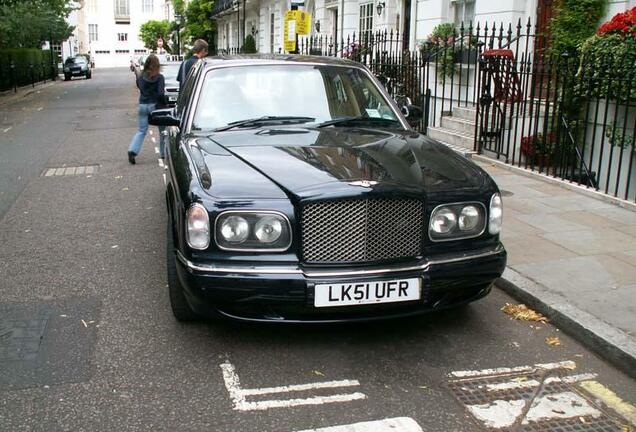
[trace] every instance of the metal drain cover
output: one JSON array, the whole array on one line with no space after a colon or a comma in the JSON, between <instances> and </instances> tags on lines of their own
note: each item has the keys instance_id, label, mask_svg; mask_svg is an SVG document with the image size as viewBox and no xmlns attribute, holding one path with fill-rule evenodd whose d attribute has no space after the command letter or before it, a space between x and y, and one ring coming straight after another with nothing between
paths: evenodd
<instances>
[{"instance_id":1,"label":"metal drain cover","mask_svg":"<svg viewBox=\"0 0 636 432\"><path fill-rule=\"evenodd\" d=\"M572 367L560 368L558 364L540 366L521 371L510 370L497 373L493 370L485 371L483 375L478 372L464 378L450 380L447 384L452 394L468 411L472 416L488 430L495 431L534 432L623 432L626 423L593 401L584 390L577 386L578 382L588 381L595 378L595 374L570 375Z\"/></svg>"}]
</instances>

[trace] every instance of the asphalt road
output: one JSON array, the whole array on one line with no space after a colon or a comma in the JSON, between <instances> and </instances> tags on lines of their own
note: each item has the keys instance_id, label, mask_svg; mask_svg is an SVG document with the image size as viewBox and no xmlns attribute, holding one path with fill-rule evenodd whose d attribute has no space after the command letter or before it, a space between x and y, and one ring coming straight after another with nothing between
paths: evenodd
<instances>
[{"instance_id":1,"label":"asphalt road","mask_svg":"<svg viewBox=\"0 0 636 432\"><path fill-rule=\"evenodd\" d=\"M636 383L550 324L510 320L499 308L514 301L496 288L490 296L463 309L432 314L420 318L364 325L316 327L285 327L223 323L178 324L169 310L165 271L165 216L162 174L149 136L135 166L128 165L125 152L136 127L136 91L129 70L97 70L90 81L61 82L10 106L0 108L0 228L0 431L296 431L354 424L348 431L407 431L549 430L560 422L570 422L581 430L621 430L630 411L608 396L610 390L627 403L636 401ZM87 174L41 176L54 168L95 167ZM547 337L559 337L559 346L546 344Z\"/></svg>"}]
</instances>

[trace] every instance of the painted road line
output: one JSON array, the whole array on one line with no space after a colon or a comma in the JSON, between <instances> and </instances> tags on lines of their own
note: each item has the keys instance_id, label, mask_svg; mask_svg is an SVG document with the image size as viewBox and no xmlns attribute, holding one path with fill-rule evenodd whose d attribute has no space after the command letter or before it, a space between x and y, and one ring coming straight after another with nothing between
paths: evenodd
<instances>
[{"instance_id":1,"label":"painted road line","mask_svg":"<svg viewBox=\"0 0 636 432\"><path fill-rule=\"evenodd\" d=\"M531 422L550 421L562 419L576 418L589 416L595 418L602 416L601 411L590 405L586 399L573 392L563 392L543 396L536 399L523 419L522 424L526 425ZM511 426L522 416L526 401L522 400L496 400L487 404L467 406L470 412L487 427L500 429Z\"/></svg>"},{"instance_id":2,"label":"painted road line","mask_svg":"<svg viewBox=\"0 0 636 432\"><path fill-rule=\"evenodd\" d=\"M164 173L162 174L163 178L164 186L168 184L167 183L166 174Z\"/></svg>"},{"instance_id":3,"label":"painted road line","mask_svg":"<svg viewBox=\"0 0 636 432\"><path fill-rule=\"evenodd\" d=\"M153 130L149 130L150 135L154 135L154 134Z\"/></svg>"},{"instance_id":4,"label":"painted road line","mask_svg":"<svg viewBox=\"0 0 636 432\"><path fill-rule=\"evenodd\" d=\"M3 133L7 133L8 131L12 129L12 126L10 126L8 127L4 129L3 128Z\"/></svg>"},{"instance_id":5,"label":"painted road line","mask_svg":"<svg viewBox=\"0 0 636 432\"><path fill-rule=\"evenodd\" d=\"M245 400L249 396L286 393L297 391L304 391L316 389L349 387L354 386L358 386L359 382L355 380L346 380L294 385L264 388L242 389L240 384L240 380L234 366L231 363L227 362L220 365L222 371L225 384L227 390L233 403L233 409L240 411L254 411L265 410L273 408L284 408L307 405L319 405L331 403L341 403L359 400L366 399L366 395L360 392L303 398L273 400L251 401Z\"/></svg>"},{"instance_id":6,"label":"painted road line","mask_svg":"<svg viewBox=\"0 0 636 432\"><path fill-rule=\"evenodd\" d=\"M159 154L159 148L155 146L154 149L156 154Z\"/></svg>"},{"instance_id":7,"label":"painted road line","mask_svg":"<svg viewBox=\"0 0 636 432\"><path fill-rule=\"evenodd\" d=\"M242 389L241 393L246 396L261 395L267 394L284 393L298 391L305 391L315 389L347 387L358 386L361 384L356 380L343 380L339 381L335 381L321 382L306 384L284 386L278 387L246 389Z\"/></svg>"},{"instance_id":8,"label":"painted road line","mask_svg":"<svg viewBox=\"0 0 636 432\"><path fill-rule=\"evenodd\" d=\"M151 137L151 142L152 140L153 144L156 144L156 139L153 135L153 137Z\"/></svg>"},{"instance_id":9,"label":"painted road line","mask_svg":"<svg viewBox=\"0 0 636 432\"><path fill-rule=\"evenodd\" d=\"M538 370L544 370L567 369L572 370L576 368L575 362L571 361L563 361L561 362L553 363L537 364L533 366L522 366L510 368L495 368L491 369L458 371L451 372L450 376L457 378L465 378L482 376L493 375L497 375L515 373L532 372Z\"/></svg>"},{"instance_id":10,"label":"painted road line","mask_svg":"<svg viewBox=\"0 0 636 432\"><path fill-rule=\"evenodd\" d=\"M160 158L159 157L158 162L159 166L162 168L164 168L164 163L162 159Z\"/></svg>"},{"instance_id":11,"label":"painted road line","mask_svg":"<svg viewBox=\"0 0 636 432\"><path fill-rule=\"evenodd\" d=\"M398 417L400 418L395 418L344 425L327 427L323 428L299 431L297 432L423 432L423 431L416 421L408 417Z\"/></svg>"},{"instance_id":12,"label":"painted road line","mask_svg":"<svg viewBox=\"0 0 636 432\"><path fill-rule=\"evenodd\" d=\"M579 386L598 399L600 399L603 403L622 416L634 426L636 426L636 407L620 398L617 394L612 391L598 382L594 381L587 381L579 384Z\"/></svg>"},{"instance_id":13,"label":"painted road line","mask_svg":"<svg viewBox=\"0 0 636 432\"><path fill-rule=\"evenodd\" d=\"M489 392L503 391L537 387L542 383L534 379L520 381L519 380L493 384L486 384L485 387ZM566 383L571 384L584 381L592 380L596 378L598 374L592 373L585 374L581 374L563 377L549 377L544 380L544 384L559 383Z\"/></svg>"}]
</instances>

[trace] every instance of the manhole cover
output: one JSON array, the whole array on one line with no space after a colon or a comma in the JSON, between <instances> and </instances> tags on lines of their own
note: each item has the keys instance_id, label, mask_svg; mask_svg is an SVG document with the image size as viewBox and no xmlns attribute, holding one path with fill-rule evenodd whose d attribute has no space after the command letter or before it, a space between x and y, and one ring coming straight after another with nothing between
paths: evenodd
<instances>
[{"instance_id":1,"label":"manhole cover","mask_svg":"<svg viewBox=\"0 0 636 432\"><path fill-rule=\"evenodd\" d=\"M45 177L66 176L89 175L95 174L100 166L98 165L85 165L83 166L67 166L46 168L42 173L41 176Z\"/></svg>"},{"instance_id":2,"label":"manhole cover","mask_svg":"<svg viewBox=\"0 0 636 432\"><path fill-rule=\"evenodd\" d=\"M625 424L596 403L582 390L575 383L594 379L595 374L567 375L570 371L566 369L546 369L539 367L523 372L493 373L452 380L447 383L454 396L478 422L490 431L529 432L623 432Z\"/></svg>"}]
</instances>

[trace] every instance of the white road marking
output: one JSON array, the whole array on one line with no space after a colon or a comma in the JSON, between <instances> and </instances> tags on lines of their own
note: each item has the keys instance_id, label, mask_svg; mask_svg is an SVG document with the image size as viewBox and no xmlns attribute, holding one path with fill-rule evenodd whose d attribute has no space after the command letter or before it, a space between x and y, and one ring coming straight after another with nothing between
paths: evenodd
<instances>
[{"instance_id":1,"label":"white road marking","mask_svg":"<svg viewBox=\"0 0 636 432\"><path fill-rule=\"evenodd\" d=\"M362 422L353 424L334 426L316 429L298 431L301 432L423 432L420 426L412 418L406 417L400 417L374 421Z\"/></svg>"},{"instance_id":2,"label":"white road marking","mask_svg":"<svg viewBox=\"0 0 636 432\"><path fill-rule=\"evenodd\" d=\"M537 364L533 366L522 366L510 368L495 368L491 369L459 371L451 372L450 376L457 378L465 378L482 376L515 373L531 372L537 370L543 370L566 369L572 370L576 368L575 362L571 361L561 361L563 362L541 364Z\"/></svg>"},{"instance_id":3,"label":"white road marking","mask_svg":"<svg viewBox=\"0 0 636 432\"><path fill-rule=\"evenodd\" d=\"M150 135L153 135L155 133L151 130L149 130Z\"/></svg>"},{"instance_id":4,"label":"white road marking","mask_svg":"<svg viewBox=\"0 0 636 432\"><path fill-rule=\"evenodd\" d=\"M56 170L55 168L50 168L46 171L45 175L46 177L53 176L55 174Z\"/></svg>"},{"instance_id":5,"label":"white road marking","mask_svg":"<svg viewBox=\"0 0 636 432\"><path fill-rule=\"evenodd\" d=\"M156 144L156 139L153 135L153 137L151 137L151 142L152 140L153 144Z\"/></svg>"},{"instance_id":6,"label":"white road marking","mask_svg":"<svg viewBox=\"0 0 636 432\"><path fill-rule=\"evenodd\" d=\"M8 127L4 129L3 128L3 133L7 133L8 131L12 129L12 126L10 126Z\"/></svg>"},{"instance_id":7,"label":"white road marking","mask_svg":"<svg viewBox=\"0 0 636 432\"><path fill-rule=\"evenodd\" d=\"M486 384L486 389L491 392L537 387L541 384L539 381L532 379L528 380L522 381L510 381L502 383L490 384ZM563 377L549 377L543 382L546 384L561 382L570 384L583 381L592 380L596 378L598 374L592 373L588 373L586 374L581 374Z\"/></svg>"},{"instance_id":8,"label":"white road marking","mask_svg":"<svg viewBox=\"0 0 636 432\"><path fill-rule=\"evenodd\" d=\"M590 416L595 418L601 416L601 412L592 406L581 396L573 392L558 393L546 395L536 399L521 424L527 424L544 420L554 420ZM522 414L527 401L521 400L496 400L488 404L467 406L470 412L487 427L500 429L508 427L515 423Z\"/></svg>"},{"instance_id":9,"label":"white road marking","mask_svg":"<svg viewBox=\"0 0 636 432\"><path fill-rule=\"evenodd\" d=\"M163 178L164 186L168 184L167 183L166 175L167 174L163 173Z\"/></svg>"},{"instance_id":10,"label":"white road marking","mask_svg":"<svg viewBox=\"0 0 636 432\"><path fill-rule=\"evenodd\" d=\"M43 109L43 107L39 107L38 106L37 111L42 111Z\"/></svg>"},{"instance_id":11,"label":"white road marking","mask_svg":"<svg viewBox=\"0 0 636 432\"><path fill-rule=\"evenodd\" d=\"M159 148L155 146L154 149L156 154L159 154Z\"/></svg>"},{"instance_id":12,"label":"white road marking","mask_svg":"<svg viewBox=\"0 0 636 432\"><path fill-rule=\"evenodd\" d=\"M280 408L307 405L320 405L330 403L339 403L357 400L366 399L366 395L360 392L356 392L347 394L339 394L327 396L318 396L306 398L300 398L277 400L267 400L252 402L246 400L247 396L282 393L296 391L303 391L321 388L333 388L354 386L358 386L360 382L353 380L347 380L305 384L266 388L242 389L240 385L240 381L234 367L231 363L227 362L220 365L223 374L224 382L234 406L234 409L240 411L266 410L272 408Z\"/></svg>"},{"instance_id":13,"label":"white road marking","mask_svg":"<svg viewBox=\"0 0 636 432\"><path fill-rule=\"evenodd\" d=\"M158 161L159 166L162 168L164 168L164 164L163 160L159 158Z\"/></svg>"}]
</instances>

